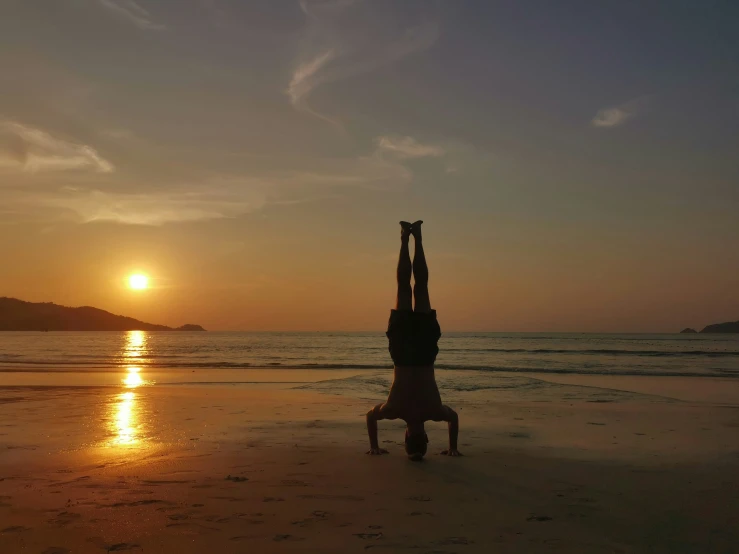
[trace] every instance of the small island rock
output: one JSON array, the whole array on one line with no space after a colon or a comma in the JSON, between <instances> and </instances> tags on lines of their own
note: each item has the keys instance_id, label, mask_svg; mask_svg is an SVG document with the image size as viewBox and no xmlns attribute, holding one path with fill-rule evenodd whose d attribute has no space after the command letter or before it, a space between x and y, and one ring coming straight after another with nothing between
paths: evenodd
<instances>
[{"instance_id":1,"label":"small island rock","mask_svg":"<svg viewBox=\"0 0 739 554\"><path fill-rule=\"evenodd\" d=\"M186 324L176 328L175 330L180 331L205 331L205 330L202 326L194 324Z\"/></svg>"}]
</instances>

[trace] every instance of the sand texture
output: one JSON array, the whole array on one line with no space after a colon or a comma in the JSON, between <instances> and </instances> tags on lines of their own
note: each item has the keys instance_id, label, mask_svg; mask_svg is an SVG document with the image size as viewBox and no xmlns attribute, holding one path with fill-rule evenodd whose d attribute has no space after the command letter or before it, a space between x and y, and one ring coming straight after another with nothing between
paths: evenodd
<instances>
[{"instance_id":1,"label":"sand texture","mask_svg":"<svg viewBox=\"0 0 739 554\"><path fill-rule=\"evenodd\" d=\"M305 371L298 378L271 379L255 372L251 385L205 384L119 387L18 385L0 387L0 553L209 552L359 552L470 553L603 552L727 553L739 551L739 385L732 380L685 378L625 378L556 382L533 376L438 372L442 395L461 414L460 459L438 455L447 443L444 424L429 424L430 454L422 464L404 459L402 422L380 423L380 444L391 452L388 456L368 457L363 414L387 392L388 372L342 375L331 379Z\"/></svg>"}]
</instances>

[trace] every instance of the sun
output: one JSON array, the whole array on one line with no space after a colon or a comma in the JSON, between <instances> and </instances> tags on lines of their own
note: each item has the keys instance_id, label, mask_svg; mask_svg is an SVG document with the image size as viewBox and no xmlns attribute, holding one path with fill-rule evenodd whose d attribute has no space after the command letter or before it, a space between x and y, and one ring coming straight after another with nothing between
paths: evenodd
<instances>
[{"instance_id":1,"label":"sun","mask_svg":"<svg viewBox=\"0 0 739 554\"><path fill-rule=\"evenodd\" d=\"M143 290L148 288L148 276L141 274L134 274L129 277L129 288L136 290Z\"/></svg>"}]
</instances>

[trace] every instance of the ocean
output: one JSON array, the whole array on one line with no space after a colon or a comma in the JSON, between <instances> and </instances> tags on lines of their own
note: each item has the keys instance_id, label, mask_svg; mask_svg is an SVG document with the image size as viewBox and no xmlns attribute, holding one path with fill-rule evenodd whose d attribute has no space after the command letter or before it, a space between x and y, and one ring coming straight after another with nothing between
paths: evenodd
<instances>
[{"instance_id":1,"label":"ocean","mask_svg":"<svg viewBox=\"0 0 739 554\"><path fill-rule=\"evenodd\" d=\"M276 369L333 369L372 370L392 368L383 332L346 333L342 332L296 333L290 332L156 332L131 331L123 332L0 332L0 372L51 372L110 371L131 366L160 371L177 368L226 369L272 368ZM447 332L441 337L436 369L474 370L492 372L673 376L704 376L739 377L739 335L667 334L600 334Z\"/></svg>"}]
</instances>

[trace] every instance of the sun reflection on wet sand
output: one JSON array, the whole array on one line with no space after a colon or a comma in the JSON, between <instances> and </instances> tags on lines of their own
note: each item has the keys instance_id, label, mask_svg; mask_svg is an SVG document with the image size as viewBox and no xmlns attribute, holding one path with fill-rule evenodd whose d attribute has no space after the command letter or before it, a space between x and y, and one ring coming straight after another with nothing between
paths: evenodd
<instances>
[{"instance_id":1,"label":"sun reflection on wet sand","mask_svg":"<svg viewBox=\"0 0 739 554\"><path fill-rule=\"evenodd\" d=\"M117 396L118 402L114 404L114 412L113 423L115 435L114 444L121 445L131 445L137 443L140 424L139 421L136 403L136 393L132 392L125 392Z\"/></svg>"},{"instance_id":2,"label":"sun reflection on wet sand","mask_svg":"<svg viewBox=\"0 0 739 554\"><path fill-rule=\"evenodd\" d=\"M123 385L128 388L136 388L146 383L140 375L140 368L131 366L127 368L127 372L126 376L122 380Z\"/></svg>"},{"instance_id":3,"label":"sun reflection on wet sand","mask_svg":"<svg viewBox=\"0 0 739 554\"><path fill-rule=\"evenodd\" d=\"M146 407L149 400L145 392L146 386L153 383L144 380L140 374L140 367L127 367L127 373L121 380L124 391L118 392L111 397L108 409L107 426L109 439L105 442L108 446L123 447L131 447L135 446L139 448L148 445L147 434L150 430L151 422L146 419L151 416Z\"/></svg>"}]
</instances>

